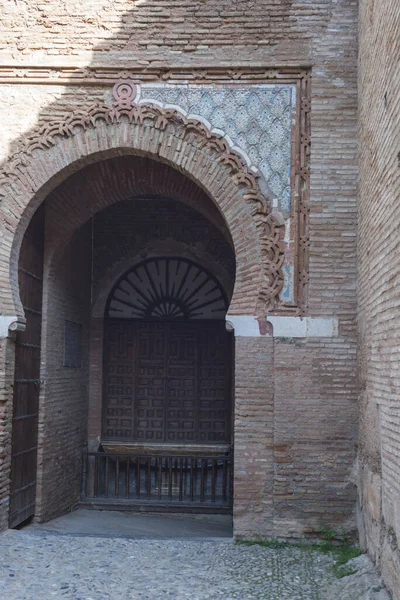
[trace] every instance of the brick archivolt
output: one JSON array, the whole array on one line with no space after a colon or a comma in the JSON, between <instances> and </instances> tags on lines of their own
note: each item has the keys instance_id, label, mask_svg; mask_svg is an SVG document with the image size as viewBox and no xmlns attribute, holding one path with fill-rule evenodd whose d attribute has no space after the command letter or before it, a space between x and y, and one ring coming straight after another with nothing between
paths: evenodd
<instances>
[{"instance_id":1,"label":"brick archivolt","mask_svg":"<svg viewBox=\"0 0 400 600\"><path fill-rule=\"evenodd\" d=\"M269 201L260 191L256 174L249 166L243 156L229 146L229 141L216 131L210 131L204 121L186 116L175 109L168 109L153 105L139 105L134 102L135 86L126 80L114 86L114 103L110 105L97 103L86 110L72 112L61 121L50 123L34 132L21 142L20 148L5 165L0 176L0 215L4 224L3 248L1 258L4 270L11 261L11 282L3 282L4 313L23 315L19 298L17 270L19 249L23 234L34 211L52 190L74 172L86 165L112 156L130 154L144 155L169 164L196 182L216 203L226 222L234 243L237 264L236 283L230 310L232 314L262 314L276 307L283 284L282 268L284 257L279 231L280 227L271 213ZM256 283L256 289L248 283Z\"/></svg>"}]
</instances>

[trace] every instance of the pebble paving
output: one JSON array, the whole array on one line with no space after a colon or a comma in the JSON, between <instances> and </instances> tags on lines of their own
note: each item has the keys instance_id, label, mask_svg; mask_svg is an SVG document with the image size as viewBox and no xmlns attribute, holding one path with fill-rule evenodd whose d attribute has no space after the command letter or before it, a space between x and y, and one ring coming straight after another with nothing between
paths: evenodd
<instances>
[{"instance_id":1,"label":"pebble paving","mask_svg":"<svg viewBox=\"0 0 400 600\"><path fill-rule=\"evenodd\" d=\"M323 591L331 577L329 569L333 561L332 557L310 550L283 548L275 549L237 544L229 539L188 540L176 539L134 539L69 535L10 530L0 535L0 600L48 600L52 599L89 600L278 600L319 600L324 598Z\"/></svg>"}]
</instances>

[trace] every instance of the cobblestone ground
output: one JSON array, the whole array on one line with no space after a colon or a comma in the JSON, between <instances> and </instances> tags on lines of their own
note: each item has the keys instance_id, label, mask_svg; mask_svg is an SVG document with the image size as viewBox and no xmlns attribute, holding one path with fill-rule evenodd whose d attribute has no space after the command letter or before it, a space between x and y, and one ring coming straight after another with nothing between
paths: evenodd
<instances>
[{"instance_id":1,"label":"cobblestone ground","mask_svg":"<svg viewBox=\"0 0 400 600\"><path fill-rule=\"evenodd\" d=\"M49 599L90 600L252 600L256 599L271 600L316 600L324 597L323 590L331 576L328 570L333 561L329 556L311 551L292 548L274 549L236 544L230 540L158 540L79 536L9 530L0 536L0 600L45 600Z\"/></svg>"}]
</instances>

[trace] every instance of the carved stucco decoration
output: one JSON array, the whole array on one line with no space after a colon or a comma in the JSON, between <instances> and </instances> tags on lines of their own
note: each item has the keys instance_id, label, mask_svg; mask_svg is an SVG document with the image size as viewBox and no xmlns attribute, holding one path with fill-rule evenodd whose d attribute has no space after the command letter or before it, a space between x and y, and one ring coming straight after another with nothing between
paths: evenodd
<instances>
[{"instance_id":1,"label":"carved stucco decoration","mask_svg":"<svg viewBox=\"0 0 400 600\"><path fill-rule=\"evenodd\" d=\"M244 191L243 197L248 202L260 236L262 252L262 266L263 276L257 303L257 314L261 315L276 308L279 303L279 296L284 283L282 268L284 260L284 249L280 239L280 227L282 226L271 212L270 202L260 191L258 183L258 175L236 148L232 149L227 139L217 131L211 131L202 117L189 117L176 109L162 108L154 104L142 105L135 103L136 85L132 81L122 80L115 84L113 90L114 104L95 103L86 110L74 111L67 115L61 120L48 123L27 137L22 146L8 161L0 174L0 200L7 195L7 184L11 184L15 178L23 181L25 169L29 166L34 151L43 151L56 145L59 138L73 137L80 130L96 128L98 122L109 124L115 124L127 119L129 123L144 125L148 123L155 129L166 130L175 137L194 142L199 149L215 157L216 162L228 169L233 182Z\"/></svg>"}]
</instances>

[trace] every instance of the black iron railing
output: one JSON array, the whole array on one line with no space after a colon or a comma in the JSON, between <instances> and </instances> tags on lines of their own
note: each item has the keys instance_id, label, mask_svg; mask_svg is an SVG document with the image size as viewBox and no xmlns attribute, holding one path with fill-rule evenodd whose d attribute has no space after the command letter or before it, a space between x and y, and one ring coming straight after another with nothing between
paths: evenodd
<instances>
[{"instance_id":1,"label":"black iron railing","mask_svg":"<svg viewBox=\"0 0 400 600\"><path fill-rule=\"evenodd\" d=\"M139 504L147 504L171 506L179 506L231 508L232 503L232 455L212 456L193 456L158 454L120 454L101 452L88 452L85 460L83 493L85 501L102 500L108 503Z\"/></svg>"}]
</instances>

